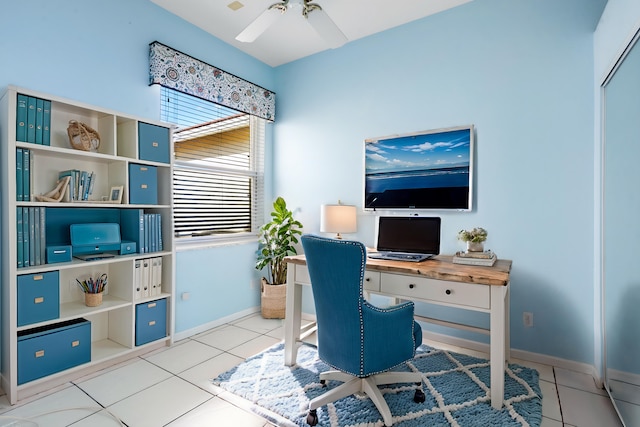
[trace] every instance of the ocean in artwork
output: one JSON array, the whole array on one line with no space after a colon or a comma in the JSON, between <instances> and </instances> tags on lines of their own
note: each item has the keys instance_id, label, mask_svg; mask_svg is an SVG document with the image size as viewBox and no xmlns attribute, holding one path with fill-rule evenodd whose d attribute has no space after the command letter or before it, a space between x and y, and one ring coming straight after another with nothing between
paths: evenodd
<instances>
[{"instance_id":1,"label":"ocean in artwork","mask_svg":"<svg viewBox=\"0 0 640 427\"><path fill-rule=\"evenodd\" d=\"M469 165L466 166L408 171L402 171L371 173L367 173L365 178L366 194L378 194L393 190L410 189L440 188L461 187L469 187Z\"/></svg>"}]
</instances>

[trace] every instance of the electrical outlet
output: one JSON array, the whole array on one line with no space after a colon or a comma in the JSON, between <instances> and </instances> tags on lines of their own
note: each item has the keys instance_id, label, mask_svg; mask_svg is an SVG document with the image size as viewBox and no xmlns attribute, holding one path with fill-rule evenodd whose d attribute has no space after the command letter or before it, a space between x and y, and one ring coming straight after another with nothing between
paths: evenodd
<instances>
[{"instance_id":1,"label":"electrical outlet","mask_svg":"<svg viewBox=\"0 0 640 427\"><path fill-rule=\"evenodd\" d=\"M523 312L523 323L525 327L533 327L533 313L529 312Z\"/></svg>"}]
</instances>

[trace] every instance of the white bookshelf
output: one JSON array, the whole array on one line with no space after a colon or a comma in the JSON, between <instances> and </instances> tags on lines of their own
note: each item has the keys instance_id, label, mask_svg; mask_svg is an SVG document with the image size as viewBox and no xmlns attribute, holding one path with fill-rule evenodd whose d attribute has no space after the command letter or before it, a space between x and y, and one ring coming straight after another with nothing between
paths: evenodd
<instances>
[{"instance_id":1,"label":"white bookshelf","mask_svg":"<svg viewBox=\"0 0 640 427\"><path fill-rule=\"evenodd\" d=\"M132 357L151 348L172 344L174 328L175 258L173 227L172 178L173 144L169 125L140 118L22 88L10 86L0 96L0 161L2 177L2 192L0 196L2 207L2 240L1 343L2 347L1 384L11 404L48 386L52 387L74 375L80 376L126 357ZM41 264L18 268L17 249L16 212L19 207L37 207L60 216L80 214L89 218L93 215L118 215L121 210L138 209L161 215L163 248L156 252L118 255L113 258L87 262L78 259L57 263L48 263L42 259ZM91 362L18 385L18 334L27 334L35 328L52 326L64 321L81 318L91 321ZM17 280L20 275L55 272L59 274L59 318L17 326ZM19 94L51 101L50 146L16 140L17 100ZM84 202L37 202L35 195L44 194L55 186L60 171L71 169L93 171L96 178L93 194ZM167 302L166 337L139 346L135 345L136 323L135 305L164 298ZM129 203L129 166L133 163L157 168L158 204L140 205ZM169 128L169 158L168 163L139 159L138 122ZM135 276L134 265L138 259L162 257L161 291L158 295L137 297L134 287ZM67 129L70 119L87 124L100 133L100 145L96 153L74 149L69 142ZM107 273L109 280L102 304L96 307L87 307L84 303L84 295L75 283L77 277ZM32 156L29 200L16 201L16 148L28 149ZM58 238L68 232L65 225L46 223L47 245L62 242L49 242L50 231ZM122 203L116 204L104 199L114 186L123 186ZM49 227L61 227L57 231Z\"/></svg>"}]
</instances>

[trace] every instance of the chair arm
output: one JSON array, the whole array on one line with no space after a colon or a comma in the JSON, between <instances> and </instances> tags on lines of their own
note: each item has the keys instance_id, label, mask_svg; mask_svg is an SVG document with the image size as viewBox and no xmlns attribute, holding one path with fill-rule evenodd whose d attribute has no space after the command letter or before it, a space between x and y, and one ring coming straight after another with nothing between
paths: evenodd
<instances>
[{"instance_id":1,"label":"chair arm","mask_svg":"<svg viewBox=\"0 0 640 427\"><path fill-rule=\"evenodd\" d=\"M414 325L414 302L407 302L387 308L379 308L365 301L362 305L363 331L364 375L383 371L402 363L412 358L415 354Z\"/></svg>"}]
</instances>

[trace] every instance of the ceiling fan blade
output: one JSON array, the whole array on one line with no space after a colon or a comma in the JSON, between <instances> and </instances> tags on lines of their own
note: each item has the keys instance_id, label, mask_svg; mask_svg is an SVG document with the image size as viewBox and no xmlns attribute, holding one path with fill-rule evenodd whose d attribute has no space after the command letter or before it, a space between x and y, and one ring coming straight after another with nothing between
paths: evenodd
<instances>
[{"instance_id":1,"label":"ceiling fan blade","mask_svg":"<svg viewBox=\"0 0 640 427\"><path fill-rule=\"evenodd\" d=\"M308 12L306 16L309 23L320 36L333 48L339 47L345 44L348 40L346 36L342 32L333 21L326 13L325 11L320 8L316 8Z\"/></svg>"},{"instance_id":2,"label":"ceiling fan blade","mask_svg":"<svg viewBox=\"0 0 640 427\"><path fill-rule=\"evenodd\" d=\"M277 8L268 8L244 29L241 33L236 36L237 41L249 43L254 41L281 16L283 12Z\"/></svg>"}]
</instances>

